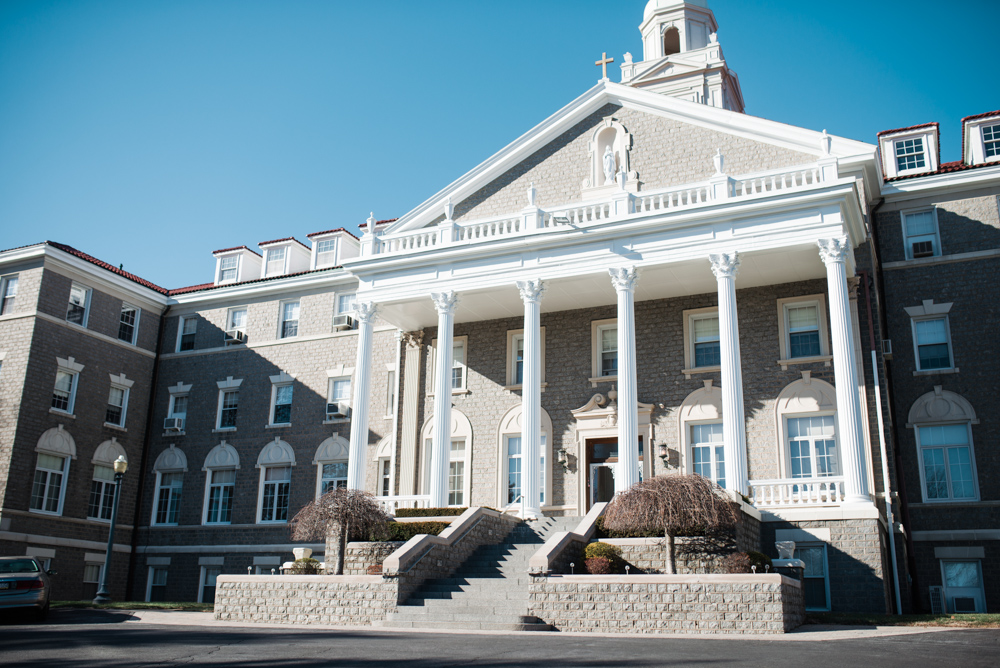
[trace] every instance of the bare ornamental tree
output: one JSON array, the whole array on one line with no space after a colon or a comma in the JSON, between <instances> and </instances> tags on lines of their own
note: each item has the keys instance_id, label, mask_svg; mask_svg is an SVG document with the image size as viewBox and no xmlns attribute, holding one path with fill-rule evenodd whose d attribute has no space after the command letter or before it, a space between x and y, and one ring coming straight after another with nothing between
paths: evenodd
<instances>
[{"instance_id":1,"label":"bare ornamental tree","mask_svg":"<svg viewBox=\"0 0 1000 668\"><path fill-rule=\"evenodd\" d=\"M294 541L325 539L326 543L325 558L329 574L331 556L334 562L334 574L343 575L346 544L349 539L366 539L383 527L390 518L383 510L372 494L359 490L349 490L345 488L336 488L303 507L289 523Z\"/></svg>"}]
</instances>

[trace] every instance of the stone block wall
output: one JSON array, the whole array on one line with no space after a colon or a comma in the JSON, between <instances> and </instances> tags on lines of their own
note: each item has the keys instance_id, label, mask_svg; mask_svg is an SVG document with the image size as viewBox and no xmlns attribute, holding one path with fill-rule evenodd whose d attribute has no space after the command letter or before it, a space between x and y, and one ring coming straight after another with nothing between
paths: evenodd
<instances>
[{"instance_id":1,"label":"stone block wall","mask_svg":"<svg viewBox=\"0 0 1000 668\"><path fill-rule=\"evenodd\" d=\"M217 580L214 614L216 619L228 621L305 624L314 623L359 626L370 626L374 621L384 619L387 613L396 609L397 583L378 576L357 575L325 576L269 576L222 575Z\"/></svg>"},{"instance_id":2,"label":"stone block wall","mask_svg":"<svg viewBox=\"0 0 1000 668\"><path fill-rule=\"evenodd\" d=\"M689 575L585 576L535 577L530 585L530 612L561 631L643 634L679 633L774 634L791 631L804 621L804 599L799 581L775 574L758 575L693 576Z\"/></svg>"},{"instance_id":3,"label":"stone block wall","mask_svg":"<svg viewBox=\"0 0 1000 668\"><path fill-rule=\"evenodd\" d=\"M344 561L344 575L367 575L369 567L376 565L380 566L386 557L391 554L405 543L400 541L389 541L387 542L354 542L348 543Z\"/></svg>"}]
</instances>

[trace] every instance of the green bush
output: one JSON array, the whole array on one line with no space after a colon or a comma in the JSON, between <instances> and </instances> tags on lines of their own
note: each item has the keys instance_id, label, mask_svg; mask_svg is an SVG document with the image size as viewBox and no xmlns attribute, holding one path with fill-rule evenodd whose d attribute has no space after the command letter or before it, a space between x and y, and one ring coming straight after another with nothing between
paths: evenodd
<instances>
[{"instance_id":1,"label":"green bush","mask_svg":"<svg viewBox=\"0 0 1000 668\"><path fill-rule=\"evenodd\" d=\"M594 574L617 573L623 572L624 568L624 563L621 550L618 546L607 543L599 542L590 542L585 548L583 554L583 559L587 571ZM607 570L605 570L603 565L594 565L593 567L601 570L592 570L592 560L603 559L607 561ZM598 564L601 562L594 562L594 564Z\"/></svg>"},{"instance_id":2,"label":"green bush","mask_svg":"<svg viewBox=\"0 0 1000 668\"><path fill-rule=\"evenodd\" d=\"M320 570L319 566L320 562L316 559L307 557L308 558L297 559L289 570L289 574L300 575L313 575L318 574Z\"/></svg>"},{"instance_id":3,"label":"green bush","mask_svg":"<svg viewBox=\"0 0 1000 668\"><path fill-rule=\"evenodd\" d=\"M612 560L606 557L593 557L585 559L584 564L586 572L590 574L610 574L614 572L612 565Z\"/></svg>"},{"instance_id":4,"label":"green bush","mask_svg":"<svg viewBox=\"0 0 1000 668\"><path fill-rule=\"evenodd\" d=\"M757 571L761 572L765 571L765 567L773 568L772 559L767 555L760 552L750 550L746 554L753 566L757 566Z\"/></svg>"},{"instance_id":5,"label":"green bush","mask_svg":"<svg viewBox=\"0 0 1000 668\"><path fill-rule=\"evenodd\" d=\"M395 516L400 518L419 517L433 517L458 516L465 512L468 508L460 508L446 507L444 508L400 508L395 510Z\"/></svg>"},{"instance_id":6,"label":"green bush","mask_svg":"<svg viewBox=\"0 0 1000 668\"><path fill-rule=\"evenodd\" d=\"M372 536L372 540L378 542L407 541L414 536L419 534L438 535L451 524L448 522L425 522L389 522L385 524L383 530Z\"/></svg>"}]
</instances>

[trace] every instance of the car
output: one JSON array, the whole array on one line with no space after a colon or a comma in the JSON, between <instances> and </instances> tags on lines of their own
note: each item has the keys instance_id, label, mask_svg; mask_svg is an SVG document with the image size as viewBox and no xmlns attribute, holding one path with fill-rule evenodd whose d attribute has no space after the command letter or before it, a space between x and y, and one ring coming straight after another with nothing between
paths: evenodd
<instances>
[{"instance_id":1,"label":"car","mask_svg":"<svg viewBox=\"0 0 1000 668\"><path fill-rule=\"evenodd\" d=\"M51 588L50 576L55 574L46 570L40 560L29 556L8 557L0 557L0 610L16 608L29 608L37 621L46 619L49 611Z\"/></svg>"}]
</instances>

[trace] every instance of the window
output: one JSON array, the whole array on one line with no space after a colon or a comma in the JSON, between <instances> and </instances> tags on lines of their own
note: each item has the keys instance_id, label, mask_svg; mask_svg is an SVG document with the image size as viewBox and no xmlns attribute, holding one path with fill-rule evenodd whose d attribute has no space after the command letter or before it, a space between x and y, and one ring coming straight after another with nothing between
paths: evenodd
<instances>
[{"instance_id":1,"label":"window","mask_svg":"<svg viewBox=\"0 0 1000 668\"><path fill-rule=\"evenodd\" d=\"M74 408L78 374L62 370L57 371L52 401L52 408L56 410L68 413L72 413Z\"/></svg>"},{"instance_id":2,"label":"window","mask_svg":"<svg viewBox=\"0 0 1000 668\"><path fill-rule=\"evenodd\" d=\"M451 440L448 482L448 502L449 506L460 506L464 505L465 493L465 467L466 445L464 440L458 439Z\"/></svg>"},{"instance_id":3,"label":"window","mask_svg":"<svg viewBox=\"0 0 1000 668\"><path fill-rule=\"evenodd\" d=\"M115 487L114 478L114 471L111 467L100 465L95 465L88 507L88 518L110 521L111 517Z\"/></svg>"},{"instance_id":4,"label":"window","mask_svg":"<svg viewBox=\"0 0 1000 668\"><path fill-rule=\"evenodd\" d=\"M285 271L285 263L287 251L287 247L279 247L266 250L267 257L266 276L282 275Z\"/></svg>"},{"instance_id":5,"label":"window","mask_svg":"<svg viewBox=\"0 0 1000 668\"><path fill-rule=\"evenodd\" d=\"M806 610L830 610L830 603L829 582L826 549L826 544L817 544L813 545L797 543L794 557L803 561L805 565L803 576L803 585Z\"/></svg>"},{"instance_id":6,"label":"window","mask_svg":"<svg viewBox=\"0 0 1000 668\"><path fill-rule=\"evenodd\" d=\"M617 375L618 354L617 345L617 319L612 319L591 322L592 358L592 370L593 376L590 380L595 388L598 381L604 381L613 380Z\"/></svg>"},{"instance_id":7,"label":"window","mask_svg":"<svg viewBox=\"0 0 1000 668\"><path fill-rule=\"evenodd\" d=\"M124 302L121 308L118 335L118 339L134 345L136 339L136 335L139 319L140 309Z\"/></svg>"},{"instance_id":8,"label":"window","mask_svg":"<svg viewBox=\"0 0 1000 668\"><path fill-rule=\"evenodd\" d=\"M344 293L337 296L337 303L336 314L339 315L350 314L354 313L356 304L356 293Z\"/></svg>"},{"instance_id":9,"label":"window","mask_svg":"<svg viewBox=\"0 0 1000 668\"><path fill-rule=\"evenodd\" d=\"M74 283L71 288L66 319L69 322L77 324L82 326L86 326L91 292L89 288Z\"/></svg>"},{"instance_id":10,"label":"window","mask_svg":"<svg viewBox=\"0 0 1000 668\"><path fill-rule=\"evenodd\" d=\"M328 383L328 390L327 413L328 417L332 417L337 412L338 408L337 404L342 403L350 404L351 398L351 381L350 377L342 377L340 378L329 378Z\"/></svg>"},{"instance_id":11,"label":"window","mask_svg":"<svg viewBox=\"0 0 1000 668\"><path fill-rule=\"evenodd\" d=\"M978 496L975 466L971 444L970 428L968 423L939 425L919 426L916 430L921 462L921 475L924 486L924 501L976 500Z\"/></svg>"},{"instance_id":12,"label":"window","mask_svg":"<svg viewBox=\"0 0 1000 668\"><path fill-rule=\"evenodd\" d=\"M272 400L271 425L286 425L291 423L291 412L293 393L293 385L289 384L277 385L272 387Z\"/></svg>"},{"instance_id":13,"label":"window","mask_svg":"<svg viewBox=\"0 0 1000 668\"><path fill-rule=\"evenodd\" d=\"M321 239L316 242L316 266L319 267L336 264L336 256L337 238Z\"/></svg>"},{"instance_id":14,"label":"window","mask_svg":"<svg viewBox=\"0 0 1000 668\"><path fill-rule=\"evenodd\" d=\"M514 389L523 384L524 372L524 330L508 330L507 335L507 389ZM541 367L540 382L545 386L545 327L540 327L540 339Z\"/></svg>"},{"instance_id":15,"label":"window","mask_svg":"<svg viewBox=\"0 0 1000 668\"><path fill-rule=\"evenodd\" d=\"M523 468L522 437L513 435L506 436L507 463L506 472L507 476L506 485L506 504L514 503L522 494L522 472ZM545 455L547 447L546 433L542 433L540 443L539 486L539 505L545 505Z\"/></svg>"},{"instance_id":16,"label":"window","mask_svg":"<svg viewBox=\"0 0 1000 668\"><path fill-rule=\"evenodd\" d=\"M220 258L219 283L238 281L238 276L240 259L241 258L237 255Z\"/></svg>"},{"instance_id":17,"label":"window","mask_svg":"<svg viewBox=\"0 0 1000 668\"><path fill-rule=\"evenodd\" d=\"M839 475L839 465L835 433L835 420L833 415L793 418L787 418L787 425L790 471L790 478L805 478L834 476Z\"/></svg>"},{"instance_id":18,"label":"window","mask_svg":"<svg viewBox=\"0 0 1000 668\"><path fill-rule=\"evenodd\" d=\"M941 256L941 251L936 214L936 208L922 211L908 212L902 212L903 231L905 252L906 259L913 259L925 257Z\"/></svg>"},{"instance_id":19,"label":"window","mask_svg":"<svg viewBox=\"0 0 1000 668\"><path fill-rule=\"evenodd\" d=\"M781 335L779 340L780 356L779 364L786 370L788 364L816 362L821 361L829 365L830 357L827 329L825 295L819 294L777 300L777 304Z\"/></svg>"},{"instance_id":20,"label":"window","mask_svg":"<svg viewBox=\"0 0 1000 668\"><path fill-rule=\"evenodd\" d=\"M383 457L380 461L380 476L381 480L380 491L380 496L389 496L391 493L391 460Z\"/></svg>"},{"instance_id":21,"label":"window","mask_svg":"<svg viewBox=\"0 0 1000 668\"><path fill-rule=\"evenodd\" d=\"M84 583L84 596L85 600L92 600L97 594L103 563L85 562L82 582Z\"/></svg>"},{"instance_id":22,"label":"window","mask_svg":"<svg viewBox=\"0 0 1000 668\"><path fill-rule=\"evenodd\" d=\"M218 576L222 574L222 569L218 567L206 567L202 566L202 576L201 580L199 601L203 603L211 603L215 601L216 580Z\"/></svg>"},{"instance_id":23,"label":"window","mask_svg":"<svg viewBox=\"0 0 1000 668\"><path fill-rule=\"evenodd\" d=\"M208 470L208 502L205 522L211 524L227 524L231 523L235 476L235 470L231 469L224 470Z\"/></svg>"},{"instance_id":24,"label":"window","mask_svg":"<svg viewBox=\"0 0 1000 668\"><path fill-rule=\"evenodd\" d=\"M719 366L721 362L719 328L719 319L717 314L711 315L692 317L691 322L691 340L693 364L693 368Z\"/></svg>"},{"instance_id":25,"label":"window","mask_svg":"<svg viewBox=\"0 0 1000 668\"><path fill-rule=\"evenodd\" d=\"M117 426L124 426L125 422L125 415L127 408L128 388L111 385L104 423Z\"/></svg>"},{"instance_id":26,"label":"window","mask_svg":"<svg viewBox=\"0 0 1000 668\"><path fill-rule=\"evenodd\" d=\"M723 426L721 422L705 424L690 424L690 442L692 462L692 471L714 482L723 487L726 485L725 474L723 432Z\"/></svg>"},{"instance_id":27,"label":"window","mask_svg":"<svg viewBox=\"0 0 1000 668\"><path fill-rule=\"evenodd\" d=\"M395 414L396 404L396 395L397 389L396 374L396 370L389 370L387 373L387 382L386 405L385 417L390 417Z\"/></svg>"},{"instance_id":28,"label":"window","mask_svg":"<svg viewBox=\"0 0 1000 668\"><path fill-rule=\"evenodd\" d=\"M5 315L12 312L17 294L18 286L18 275L12 275L0 278L0 315Z\"/></svg>"},{"instance_id":29,"label":"window","mask_svg":"<svg viewBox=\"0 0 1000 668\"><path fill-rule=\"evenodd\" d=\"M952 367L951 355L950 351L948 318L946 317L917 320L912 321L916 352L917 370L947 369Z\"/></svg>"},{"instance_id":30,"label":"window","mask_svg":"<svg viewBox=\"0 0 1000 668\"><path fill-rule=\"evenodd\" d=\"M345 461L321 464L321 494L325 494L330 491L340 488L346 488L347 484L347 477L348 463Z\"/></svg>"},{"instance_id":31,"label":"window","mask_svg":"<svg viewBox=\"0 0 1000 668\"><path fill-rule=\"evenodd\" d=\"M227 389L220 391L218 421L218 429L235 429L237 417L239 400L239 389Z\"/></svg>"},{"instance_id":32,"label":"window","mask_svg":"<svg viewBox=\"0 0 1000 668\"><path fill-rule=\"evenodd\" d=\"M180 318L178 330L178 339L177 350L182 351L193 350L195 347L195 339L197 328L197 316L185 316Z\"/></svg>"},{"instance_id":33,"label":"window","mask_svg":"<svg viewBox=\"0 0 1000 668\"><path fill-rule=\"evenodd\" d=\"M452 391L464 391L467 387L467 369L466 362L467 336L461 336L453 338L452 361L452 371L450 380ZM435 371L432 377L432 382L436 383L437 356L437 339L432 342L435 357L434 365ZM436 385L433 390L436 392Z\"/></svg>"},{"instance_id":34,"label":"window","mask_svg":"<svg viewBox=\"0 0 1000 668\"><path fill-rule=\"evenodd\" d=\"M155 500L156 506L154 514L154 523L161 525L176 525L178 522L179 508L182 496L183 480L183 472L157 472Z\"/></svg>"},{"instance_id":35,"label":"window","mask_svg":"<svg viewBox=\"0 0 1000 668\"><path fill-rule=\"evenodd\" d=\"M64 491L64 480L68 470L69 457L62 457L43 453L39 453L37 457L35 472L32 489L30 508L36 511L55 514L61 514Z\"/></svg>"},{"instance_id":36,"label":"window","mask_svg":"<svg viewBox=\"0 0 1000 668\"><path fill-rule=\"evenodd\" d=\"M285 522L288 518L288 509L291 466L280 466L278 467L265 467L262 472L263 482L261 489L261 501L260 522Z\"/></svg>"},{"instance_id":37,"label":"window","mask_svg":"<svg viewBox=\"0 0 1000 668\"><path fill-rule=\"evenodd\" d=\"M950 613L986 613L981 560L949 560L941 559L942 580L945 589L946 611Z\"/></svg>"},{"instance_id":38,"label":"window","mask_svg":"<svg viewBox=\"0 0 1000 668\"><path fill-rule=\"evenodd\" d=\"M227 315L227 321L226 344L237 344L246 343L247 339L246 329L247 329L247 307L230 308Z\"/></svg>"},{"instance_id":39,"label":"window","mask_svg":"<svg viewBox=\"0 0 1000 668\"><path fill-rule=\"evenodd\" d=\"M171 394L169 401L169 406L168 411L169 417L185 419L188 403L188 394Z\"/></svg>"},{"instance_id":40,"label":"window","mask_svg":"<svg viewBox=\"0 0 1000 668\"><path fill-rule=\"evenodd\" d=\"M919 137L898 140L894 143L897 171L902 172L907 170L920 169L924 168L926 164L925 159L923 139Z\"/></svg>"},{"instance_id":41,"label":"window","mask_svg":"<svg viewBox=\"0 0 1000 668\"><path fill-rule=\"evenodd\" d=\"M291 302L283 302L281 305L281 317L279 338L286 338L298 336L298 332L300 309L300 301L293 301Z\"/></svg>"},{"instance_id":42,"label":"window","mask_svg":"<svg viewBox=\"0 0 1000 668\"><path fill-rule=\"evenodd\" d=\"M147 596L148 602L161 602L166 601L167 568L149 567L149 581Z\"/></svg>"},{"instance_id":43,"label":"window","mask_svg":"<svg viewBox=\"0 0 1000 668\"><path fill-rule=\"evenodd\" d=\"M1000 125L982 126L983 143L985 156L988 158L1000 156Z\"/></svg>"}]
</instances>

